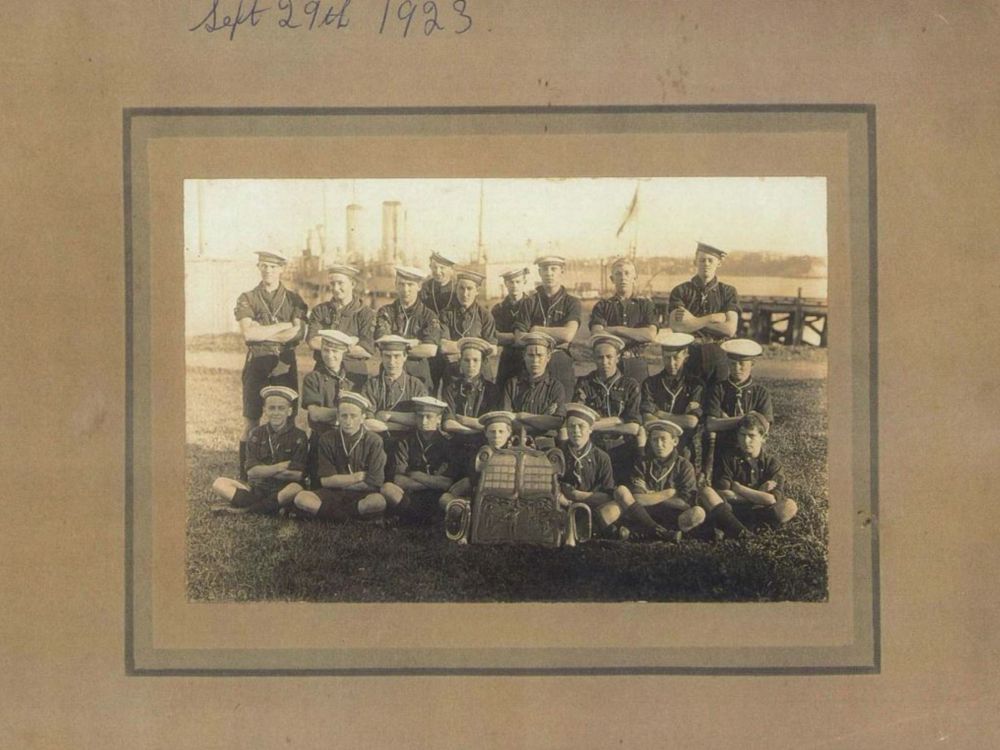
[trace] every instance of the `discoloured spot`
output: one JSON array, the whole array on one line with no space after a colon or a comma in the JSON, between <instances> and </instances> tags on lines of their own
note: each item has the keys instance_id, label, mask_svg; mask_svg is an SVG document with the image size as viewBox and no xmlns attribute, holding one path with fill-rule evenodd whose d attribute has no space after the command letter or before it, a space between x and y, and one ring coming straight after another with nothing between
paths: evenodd
<instances>
[{"instance_id":1,"label":"discoloured spot","mask_svg":"<svg viewBox=\"0 0 1000 750\"><path fill-rule=\"evenodd\" d=\"M93 435L99 431L107 420L106 400L102 393L94 392L87 395L84 399L73 411L70 421L72 431L85 437Z\"/></svg>"}]
</instances>

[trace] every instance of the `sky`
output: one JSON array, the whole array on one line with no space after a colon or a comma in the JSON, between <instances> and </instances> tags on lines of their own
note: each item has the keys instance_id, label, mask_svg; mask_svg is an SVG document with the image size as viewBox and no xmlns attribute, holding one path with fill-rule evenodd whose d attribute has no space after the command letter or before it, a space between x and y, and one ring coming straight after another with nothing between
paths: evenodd
<instances>
[{"instance_id":1,"label":"sky","mask_svg":"<svg viewBox=\"0 0 1000 750\"><path fill-rule=\"evenodd\" d=\"M328 250L346 245L346 204L361 204L361 244L369 258L376 254L381 241L382 201L400 201L405 216L401 239L407 257L424 258L436 249L462 263L474 259L477 243L481 184L483 188L483 239L491 262L529 260L542 253L557 252L570 256L594 258L622 253L635 241L640 256L686 256L702 241L728 251L763 251L824 257L827 253L826 212L826 179L819 177L685 177L673 178L249 180L185 180L185 251L210 257L245 257L260 249L295 255L305 246L308 229L325 224ZM620 235L615 236L638 189L638 208Z\"/></svg>"}]
</instances>

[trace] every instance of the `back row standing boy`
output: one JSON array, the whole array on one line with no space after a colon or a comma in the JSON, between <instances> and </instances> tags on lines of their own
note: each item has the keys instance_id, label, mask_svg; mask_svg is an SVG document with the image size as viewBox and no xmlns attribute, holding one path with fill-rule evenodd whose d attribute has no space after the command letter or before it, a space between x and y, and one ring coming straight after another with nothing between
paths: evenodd
<instances>
[{"instance_id":1,"label":"back row standing boy","mask_svg":"<svg viewBox=\"0 0 1000 750\"><path fill-rule=\"evenodd\" d=\"M255 288L240 295L235 306L234 314L247 347L247 353L242 374L242 387L244 426L239 445L239 479L245 482L247 478L246 456L248 439L251 431L259 424L263 411L263 399L260 391L267 386L283 386L294 392L299 387L295 348L306 333L307 306L299 295L287 289L281 282L281 276L287 261L283 256L269 252L257 252L257 267L262 281ZM292 418L297 406L292 404Z\"/></svg>"},{"instance_id":2,"label":"back row standing boy","mask_svg":"<svg viewBox=\"0 0 1000 750\"><path fill-rule=\"evenodd\" d=\"M376 340L391 335L417 341L409 350L405 367L407 373L422 380L429 392L433 385L429 363L437 354L442 332L439 318L432 308L427 307L420 299L421 284L427 275L422 270L398 265L396 269L395 287L397 299L379 309L376 316L374 336Z\"/></svg>"},{"instance_id":3,"label":"back row standing boy","mask_svg":"<svg viewBox=\"0 0 1000 750\"><path fill-rule=\"evenodd\" d=\"M319 304L310 312L306 340L314 355L317 365L321 363L322 338L320 334L324 330L336 329L357 339L344 353L344 368L349 374L368 377L367 360L375 354L374 335L376 312L358 296L360 271L352 266L337 263L328 270L332 296L330 300Z\"/></svg>"}]
</instances>

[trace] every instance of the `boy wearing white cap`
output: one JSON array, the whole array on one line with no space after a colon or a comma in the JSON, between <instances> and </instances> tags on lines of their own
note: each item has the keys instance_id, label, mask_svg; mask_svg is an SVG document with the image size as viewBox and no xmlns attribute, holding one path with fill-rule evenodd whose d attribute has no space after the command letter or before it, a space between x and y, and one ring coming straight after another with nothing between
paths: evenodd
<instances>
[{"instance_id":1,"label":"boy wearing white cap","mask_svg":"<svg viewBox=\"0 0 1000 750\"><path fill-rule=\"evenodd\" d=\"M615 293L610 297L600 300L595 304L589 320L589 327L592 334L607 333L615 335L624 340L621 365L623 373L641 384L648 375L648 366L643 356L646 345L653 341L657 333L658 317L652 299L636 294L637 272L634 262L622 256L611 263L610 274Z\"/></svg>"},{"instance_id":2,"label":"boy wearing white cap","mask_svg":"<svg viewBox=\"0 0 1000 750\"><path fill-rule=\"evenodd\" d=\"M635 457L640 429L640 385L633 379L620 371L620 356L626 345L625 341L611 333L597 333L591 339L596 368L592 373L577 379L574 400L587 405L600 416L592 427L594 443L610 456L616 482L623 483L627 480Z\"/></svg>"},{"instance_id":3,"label":"boy wearing white cap","mask_svg":"<svg viewBox=\"0 0 1000 750\"><path fill-rule=\"evenodd\" d=\"M281 282L281 275L287 262L284 257L272 252L257 252L257 267L262 281L257 287L240 295L237 301L234 314L247 347L247 354L242 373L244 430L240 438L240 479L247 480L245 463L246 443L251 430L258 425L262 414L263 400L260 396L261 388L270 385L280 385L294 390L299 387L295 349L305 333L307 306L300 296L286 288Z\"/></svg>"},{"instance_id":4,"label":"boy wearing white cap","mask_svg":"<svg viewBox=\"0 0 1000 750\"><path fill-rule=\"evenodd\" d=\"M529 298L515 322L515 344L523 346L525 333L543 333L554 339L554 350L551 355L550 372L552 377L561 383L566 394L572 394L576 379L569 347L581 325L582 317L580 300L568 293L561 282L566 261L563 257L553 255L540 257L535 261L541 282L534 295Z\"/></svg>"},{"instance_id":5,"label":"boy wearing white cap","mask_svg":"<svg viewBox=\"0 0 1000 750\"><path fill-rule=\"evenodd\" d=\"M303 491L299 486L293 499L295 508L306 515L336 522L343 522L353 518L377 517L386 509L386 501L378 492L385 479L386 458L381 438L364 427L365 416L371 413L372 405L363 395L352 392L341 392L338 404L338 426L321 436L318 451L319 488Z\"/></svg>"},{"instance_id":6,"label":"boy wearing white cap","mask_svg":"<svg viewBox=\"0 0 1000 750\"><path fill-rule=\"evenodd\" d=\"M529 268L521 267L501 274L507 294L500 302L493 306L491 313L495 323L498 342L502 347L497 367L495 382L502 388L509 378L517 374L521 369L523 364L521 351L515 346L515 321L527 303Z\"/></svg>"},{"instance_id":7,"label":"boy wearing white cap","mask_svg":"<svg viewBox=\"0 0 1000 750\"><path fill-rule=\"evenodd\" d=\"M681 533L691 532L704 522L707 513L697 504L698 494L695 471L689 461L678 454L676 447L683 431L677 424L665 420L652 420L647 425L648 440L643 453L634 464L628 487L621 490L616 497L621 511L613 507L600 509L604 523L613 522L622 516L630 529L642 532L651 531L654 537L678 540Z\"/></svg>"},{"instance_id":8,"label":"boy wearing white cap","mask_svg":"<svg viewBox=\"0 0 1000 750\"><path fill-rule=\"evenodd\" d=\"M458 374L446 373L441 389L441 400L447 404L444 421L444 429L453 436L452 447L460 458L456 459L457 466L468 466L483 443L482 426L478 420L480 416L494 408L501 397L495 385L482 375L482 368L493 348L489 342L475 337L462 337L457 343L460 354Z\"/></svg>"},{"instance_id":9,"label":"boy wearing white cap","mask_svg":"<svg viewBox=\"0 0 1000 750\"><path fill-rule=\"evenodd\" d=\"M503 389L501 400L501 409L516 413L518 424L524 426L529 435L553 437L562 424L565 414L566 393L561 382L553 378L548 370L555 340L543 332L522 333L521 342L523 346L524 372L508 380Z\"/></svg>"},{"instance_id":10,"label":"boy wearing white cap","mask_svg":"<svg viewBox=\"0 0 1000 750\"><path fill-rule=\"evenodd\" d=\"M584 503L595 509L612 501L616 486L609 455L592 443L591 436L594 425L599 418L598 413L586 405L579 403L566 404L565 427L568 439L561 446L566 470L560 479L561 492L566 501Z\"/></svg>"},{"instance_id":11,"label":"boy wearing white cap","mask_svg":"<svg viewBox=\"0 0 1000 750\"><path fill-rule=\"evenodd\" d=\"M357 296L361 275L357 268L344 264L335 264L328 269L331 291L331 299L321 303L312 309L309 315L306 339L308 344L315 352L314 358L319 365L322 345L321 331L334 329L357 339L347 350L344 357L344 366L349 373L368 376L366 361L375 354L374 339L375 311Z\"/></svg>"},{"instance_id":12,"label":"boy wearing white cap","mask_svg":"<svg viewBox=\"0 0 1000 750\"><path fill-rule=\"evenodd\" d=\"M421 379L430 390L433 386L428 360L437 354L441 336L440 322L435 312L419 300L420 284L427 275L424 271L399 265L396 269L396 280L395 284L397 300L380 308L377 313L374 334L377 340L385 336L394 335L407 339L413 339L417 342L409 349L405 368L408 373Z\"/></svg>"},{"instance_id":13,"label":"boy wearing white cap","mask_svg":"<svg viewBox=\"0 0 1000 750\"><path fill-rule=\"evenodd\" d=\"M726 251L698 242L695 255L696 275L690 280L676 286L671 292L668 304L670 328L676 332L692 334L696 340L691 346L688 367L690 374L703 380L707 389L728 377L728 362L717 344L735 335L738 327L740 311L738 292L732 285L721 283L717 277L717 271L727 255Z\"/></svg>"},{"instance_id":14,"label":"boy wearing white cap","mask_svg":"<svg viewBox=\"0 0 1000 750\"><path fill-rule=\"evenodd\" d=\"M656 339L662 350L663 370L651 376L642 384L640 408L644 421L661 420L672 421L684 430L677 448L678 452L690 461L694 461L694 439L703 411L703 383L686 372L685 365L688 358L688 347L695 339L689 334L661 331Z\"/></svg>"},{"instance_id":15,"label":"boy wearing white cap","mask_svg":"<svg viewBox=\"0 0 1000 750\"><path fill-rule=\"evenodd\" d=\"M708 432L717 435L715 451L721 453L735 449L737 445L736 429L742 417L752 411L762 414L769 424L773 422L774 416L770 394L765 387L753 381L752 374L754 360L764 352L759 343L749 339L735 339L721 343L721 348L729 360L729 379L715 385L707 400L705 411L707 416L706 425ZM720 464L713 461L712 477L714 483Z\"/></svg>"},{"instance_id":16,"label":"boy wearing white cap","mask_svg":"<svg viewBox=\"0 0 1000 750\"><path fill-rule=\"evenodd\" d=\"M282 502L289 502L300 487L296 482L301 481L306 465L308 453L308 441L304 432L291 423L292 406L297 397L297 392L284 386L266 386L260 391L266 423L251 430L247 444L246 463L248 482L221 477L214 481L212 488L214 494L228 502L212 507L213 512L270 514L277 512Z\"/></svg>"},{"instance_id":17,"label":"boy wearing white cap","mask_svg":"<svg viewBox=\"0 0 1000 750\"><path fill-rule=\"evenodd\" d=\"M456 464L449 437L441 431L442 418L447 406L444 402L429 396L413 398L413 407L416 413L417 429L411 433L397 444L393 479L382 486L381 493L387 500L390 508L406 521L427 523L435 520L439 514L439 501L443 493L454 484L460 473L460 467Z\"/></svg>"},{"instance_id":18,"label":"boy wearing white cap","mask_svg":"<svg viewBox=\"0 0 1000 750\"><path fill-rule=\"evenodd\" d=\"M499 450L510 446L515 420L515 414L508 411L498 410L484 413L478 420L483 438L483 444L493 450ZM467 464L466 475L453 484L440 498L440 506L443 511L450 500L459 497L469 498L473 494L479 482L480 474L475 465L475 454Z\"/></svg>"},{"instance_id":19,"label":"boy wearing white cap","mask_svg":"<svg viewBox=\"0 0 1000 750\"><path fill-rule=\"evenodd\" d=\"M336 426L338 400L342 391L361 391L366 379L362 376L348 372L344 363L346 353L357 344L358 339L339 330L326 329L318 331L317 338L321 339L320 360L314 370L305 376L302 388L301 405L307 412L310 431L309 476L312 486L318 486L317 465L317 450L320 436Z\"/></svg>"},{"instance_id":20,"label":"boy wearing white cap","mask_svg":"<svg viewBox=\"0 0 1000 750\"><path fill-rule=\"evenodd\" d=\"M769 419L757 412L751 412L740 419L737 434L737 447L724 452L720 457L718 476L711 487L702 488L702 503L711 511L727 503L732 507L735 516L743 524L751 527L763 524L777 526L787 522L797 514L796 501L784 497L781 490L782 480L782 468L777 458L766 449L765 444L770 426ZM735 533L739 535L739 528L734 528Z\"/></svg>"},{"instance_id":21,"label":"boy wearing white cap","mask_svg":"<svg viewBox=\"0 0 1000 750\"><path fill-rule=\"evenodd\" d=\"M448 306L453 302L455 293L454 272L457 262L438 252L433 252L429 258L430 277L423 281L419 293L420 301L440 318Z\"/></svg>"},{"instance_id":22,"label":"boy wearing white cap","mask_svg":"<svg viewBox=\"0 0 1000 750\"><path fill-rule=\"evenodd\" d=\"M474 271L463 269L455 270L453 301L441 313L442 335L437 362L437 376L435 380L435 389L439 386L448 371L453 372L460 355L458 344L459 340L465 338L474 338L487 341L491 348L489 353L495 353L495 345L497 341L496 327L492 315L484 307L477 303L478 292L485 276ZM432 377L436 373L432 365Z\"/></svg>"}]
</instances>

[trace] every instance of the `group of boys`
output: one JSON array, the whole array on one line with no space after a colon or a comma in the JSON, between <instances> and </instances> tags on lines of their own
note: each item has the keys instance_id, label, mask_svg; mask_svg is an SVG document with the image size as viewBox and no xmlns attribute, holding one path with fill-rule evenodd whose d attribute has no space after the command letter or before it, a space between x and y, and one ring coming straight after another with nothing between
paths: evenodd
<instances>
[{"instance_id":1,"label":"group of boys","mask_svg":"<svg viewBox=\"0 0 1000 750\"><path fill-rule=\"evenodd\" d=\"M635 264L622 257L610 267L615 294L596 303L589 322L595 371L577 378L569 348L582 322L580 301L562 286L565 259L547 255L536 260L541 285L529 293L527 267L502 274L507 295L489 311L477 301L484 276L435 252L430 258L431 278L416 268L396 267L395 300L375 311L359 298L360 271L344 264L330 268L332 298L309 311L300 297L279 282L285 259L273 253L257 253L261 284L240 296L235 314L249 351L243 373L245 431L240 446L240 478L215 480L218 513L290 513L338 521L391 514L415 522L438 522L452 498L472 496L478 479L475 458L484 445L496 450L519 443L562 450L566 472L560 478L560 503L587 503L601 535L611 538L741 537L760 524L781 525L796 515L796 503L781 494L781 464L765 447L773 416L770 395L750 374L762 347L752 340L735 338L740 307L736 290L716 277L725 252L700 243L695 253L696 276L672 289L669 305L669 328L660 329L652 301L638 295ZM294 349L304 339L314 352L315 368L303 380L300 398ZM661 347L663 369L650 376L643 351L652 344ZM309 435L293 425L297 407L307 410ZM367 358L379 357L378 374L368 375Z\"/></svg>"}]
</instances>

